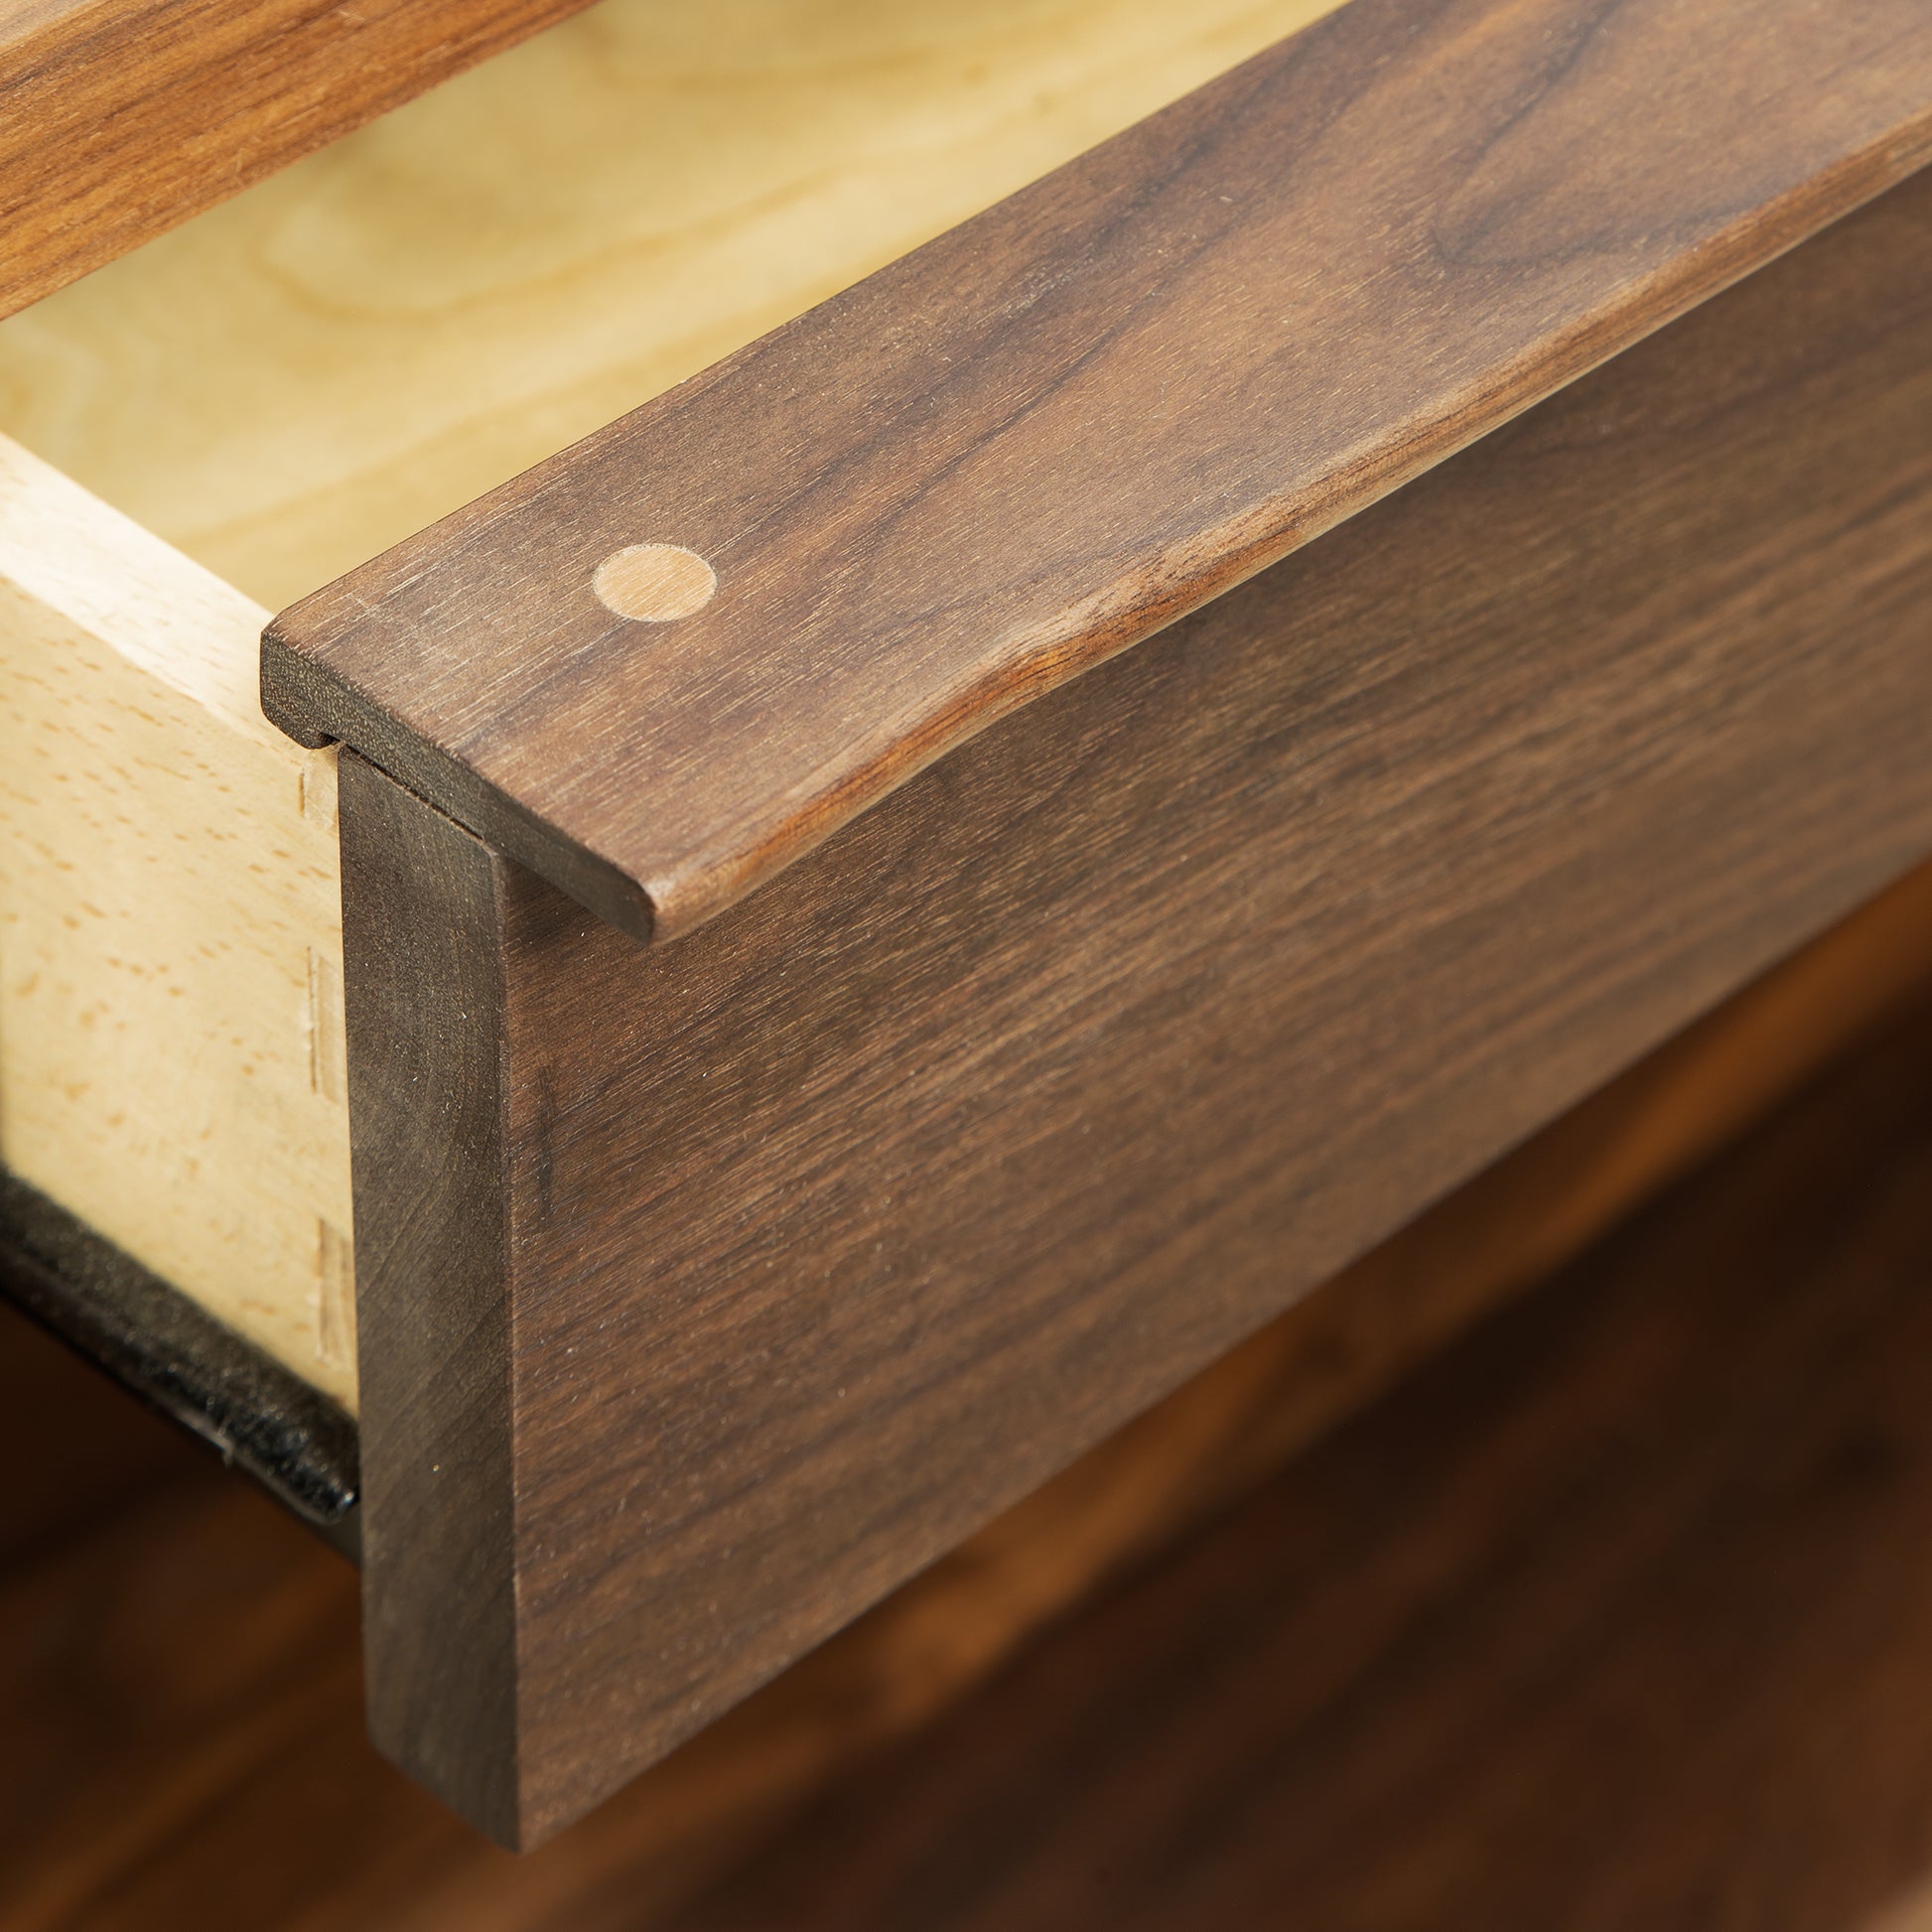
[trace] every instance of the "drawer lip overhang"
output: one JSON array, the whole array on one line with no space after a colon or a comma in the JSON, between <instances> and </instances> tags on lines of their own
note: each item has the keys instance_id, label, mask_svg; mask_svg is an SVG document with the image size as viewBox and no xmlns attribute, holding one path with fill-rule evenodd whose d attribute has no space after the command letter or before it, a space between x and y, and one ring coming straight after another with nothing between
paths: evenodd
<instances>
[{"instance_id":1,"label":"drawer lip overhang","mask_svg":"<svg viewBox=\"0 0 1932 1932\"><path fill-rule=\"evenodd\" d=\"M1244 580L1902 179L1932 157L1932 22L1912 0L1874 0L1848 18L1796 0L1604 10L1584 0L1357 0L276 617L262 639L263 708L302 743L346 742L432 804L645 942L686 934L978 730ZM598 565L621 547L660 540L696 550L717 570L718 595L673 624L614 617L591 590Z\"/></svg>"}]
</instances>

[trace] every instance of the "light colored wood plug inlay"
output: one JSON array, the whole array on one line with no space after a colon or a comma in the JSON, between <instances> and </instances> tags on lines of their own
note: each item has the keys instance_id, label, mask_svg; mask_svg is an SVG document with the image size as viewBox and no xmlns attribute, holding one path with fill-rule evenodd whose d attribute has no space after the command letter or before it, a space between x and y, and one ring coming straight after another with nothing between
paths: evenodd
<instances>
[{"instance_id":1,"label":"light colored wood plug inlay","mask_svg":"<svg viewBox=\"0 0 1932 1932\"><path fill-rule=\"evenodd\" d=\"M710 602L718 586L714 569L702 556L682 546L655 543L626 546L606 558L594 574L593 587L600 601L615 615L638 622L670 622L692 615Z\"/></svg>"}]
</instances>

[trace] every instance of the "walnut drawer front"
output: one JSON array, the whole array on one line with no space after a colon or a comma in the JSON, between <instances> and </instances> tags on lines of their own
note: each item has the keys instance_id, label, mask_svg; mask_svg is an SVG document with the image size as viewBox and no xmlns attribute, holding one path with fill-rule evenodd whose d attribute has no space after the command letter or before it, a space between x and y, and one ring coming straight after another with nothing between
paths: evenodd
<instances>
[{"instance_id":1,"label":"walnut drawer front","mask_svg":"<svg viewBox=\"0 0 1932 1932\"><path fill-rule=\"evenodd\" d=\"M402 541L275 618L253 665L266 610L24 451L0 475L0 679L10 740L0 1152L10 1170L357 1416L371 1727L382 1745L483 1828L514 1844L539 1840L1400 1224L1932 850L1926 717L1932 524L1932 27L1908 1L1708 8L1357 0L413 536L410 507L445 482L359 491L353 444L411 401L371 380L334 446L312 432L355 385L301 393L316 486L204 525L280 602L310 558L354 565L385 516ZM187 287L200 223L9 323L25 435L63 416L54 383L149 326L110 289ZM190 522L240 487L213 459L142 485ZM420 317L365 340L428 363L463 346ZM596 79L626 15L575 23ZM277 245L246 197L231 221L243 249ZM570 67L574 42L544 38L507 60ZM265 377L234 357L235 421ZM409 308L408 228L385 271Z\"/></svg>"}]
</instances>

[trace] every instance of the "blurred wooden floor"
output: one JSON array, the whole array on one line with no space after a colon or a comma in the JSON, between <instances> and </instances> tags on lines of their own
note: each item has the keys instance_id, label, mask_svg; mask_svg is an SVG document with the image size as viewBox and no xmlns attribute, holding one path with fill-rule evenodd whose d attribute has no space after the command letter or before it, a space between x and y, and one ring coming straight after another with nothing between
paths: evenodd
<instances>
[{"instance_id":1,"label":"blurred wooden floor","mask_svg":"<svg viewBox=\"0 0 1932 1932\"><path fill-rule=\"evenodd\" d=\"M483 1845L370 1754L359 1733L354 1576L290 1521L9 1314L0 1323L0 1930L511 1931L1084 1932L1916 1932L1932 1923L1932 1014L1922 1014L1842 1067L1544 1287L1485 1322L1245 1500L1034 1640L990 1680L897 1743L780 1804L774 1778L734 1808L716 1790L719 1764L756 1758L760 1705L738 1716L739 1758L686 1751L539 1855L520 1862ZM772 1750L807 1751L796 1725L769 1729Z\"/></svg>"}]
</instances>

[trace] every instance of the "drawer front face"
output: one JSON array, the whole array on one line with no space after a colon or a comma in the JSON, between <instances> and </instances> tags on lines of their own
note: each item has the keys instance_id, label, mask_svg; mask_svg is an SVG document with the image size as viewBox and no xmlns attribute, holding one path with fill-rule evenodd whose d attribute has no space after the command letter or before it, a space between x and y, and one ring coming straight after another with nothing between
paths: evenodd
<instances>
[{"instance_id":1,"label":"drawer front face","mask_svg":"<svg viewBox=\"0 0 1932 1932\"><path fill-rule=\"evenodd\" d=\"M665 0L621 0L367 139L5 325L0 412L62 435L255 595L303 596L257 639L266 612L28 457L0 451L0 1160L29 1183L292 1368L365 1470L371 1723L381 1744L487 1831L534 1843L1499 1153L1932 849L1926 616L1932 581L1932 21L1918 0L1359 0L1079 1L1041 41L1061 91L1013 78L957 98L973 169L880 158L931 135L877 35L939 35L945 97L967 39L1010 45L999 0L933 17L867 13L839 168L806 164L808 108L706 180L707 209L677 207L627 141L642 65L701 123L711 96L664 55ZM408 71L362 73L364 108L568 7L441 3L382 16ZM670 543L709 595L646 611L613 590L612 559ZM744 108L776 43L679 13ZM718 207L747 224L699 319L662 263L706 279ZM235 113L273 119L278 80L249 69ZM1215 71L1210 84L1085 153L1084 143ZM810 205L778 261L760 210ZM1006 143L998 100L1035 100L1030 143ZM519 240L465 212L516 201ZM273 25L280 1L207 20Z\"/></svg>"},{"instance_id":2,"label":"drawer front face","mask_svg":"<svg viewBox=\"0 0 1932 1932\"><path fill-rule=\"evenodd\" d=\"M1329 10L1317 0L957 0L931 9L879 0L607 0L0 325L0 428L271 609L292 602L755 340ZM416 14L479 8L483 0L409 0Z\"/></svg>"},{"instance_id":3,"label":"drawer front face","mask_svg":"<svg viewBox=\"0 0 1932 1932\"><path fill-rule=\"evenodd\" d=\"M344 759L345 917L362 1309L370 1667L378 1738L495 1831L530 1840L570 1816L1381 1234L1932 847L1925 616L1932 589L1932 183L1902 188L1150 644L1030 706L912 781L727 915L667 948L643 950L354 759Z\"/></svg>"}]
</instances>

